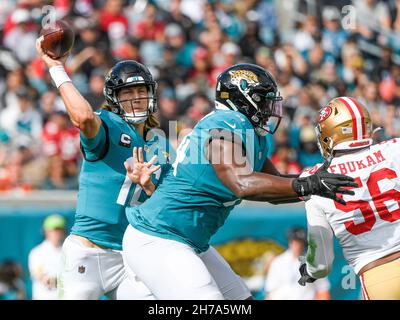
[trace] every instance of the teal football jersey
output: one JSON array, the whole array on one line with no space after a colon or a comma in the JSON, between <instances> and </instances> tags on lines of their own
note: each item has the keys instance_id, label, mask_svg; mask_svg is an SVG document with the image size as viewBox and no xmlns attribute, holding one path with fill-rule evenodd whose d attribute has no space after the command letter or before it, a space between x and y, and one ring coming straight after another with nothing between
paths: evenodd
<instances>
[{"instance_id":1,"label":"teal football jersey","mask_svg":"<svg viewBox=\"0 0 400 320\"><path fill-rule=\"evenodd\" d=\"M131 225L143 232L154 235L183 242L191 246L198 252L202 252L208 249L210 239L224 223L231 210L241 201L218 178L213 167L207 159L208 145L212 138L220 133L229 132L225 139L235 139L240 136L238 143L242 143L254 171L261 171L267 156L267 142L266 137L258 136L249 120L241 113L229 110L217 110L212 112L199 121L193 130L180 144L176 155L176 159L170 169L160 180L158 187L151 197L143 204L137 207L126 207L127 217Z\"/></svg>"},{"instance_id":2,"label":"teal football jersey","mask_svg":"<svg viewBox=\"0 0 400 320\"><path fill-rule=\"evenodd\" d=\"M84 156L79 181L79 189L75 221L70 233L83 236L97 244L111 249L122 250L122 240L124 232L128 224L125 213L125 207L139 204L145 201L147 196L140 186L133 184L127 175L124 165L125 160L131 161L133 147L144 147L144 159L150 159L154 153L159 156L157 163L162 164L162 170L167 170L170 166L168 162L168 152L170 148L166 139L161 136L155 134L145 143L144 139L136 132L135 128L113 113L105 110L97 112L102 122L99 132L94 138L90 139L81 134L81 149ZM153 182L157 182L161 172L159 169L154 176Z\"/></svg>"}]
</instances>

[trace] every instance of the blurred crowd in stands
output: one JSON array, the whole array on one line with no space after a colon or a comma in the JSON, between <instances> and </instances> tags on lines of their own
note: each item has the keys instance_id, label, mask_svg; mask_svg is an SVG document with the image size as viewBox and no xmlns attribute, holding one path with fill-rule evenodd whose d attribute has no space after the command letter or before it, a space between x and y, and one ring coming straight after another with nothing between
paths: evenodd
<instances>
[{"instance_id":1,"label":"blurred crowd in stands","mask_svg":"<svg viewBox=\"0 0 400 320\"><path fill-rule=\"evenodd\" d=\"M102 93L105 74L116 61L133 58L147 65L158 82L158 102L161 127L168 134L170 120L177 120L178 132L190 128L213 108L214 89L217 75L228 66L241 62L255 63L267 69L275 76L284 99L285 118L276 134L270 138L270 153L273 162L282 173L299 173L302 169L322 160L316 144L314 129L316 111L334 97L348 94L362 101L372 114L374 126L384 128L375 134L377 140L400 135L400 36L400 0L356 0L350 1L306 0L22 0L2 0L0 4L0 190L21 189L77 189L81 157L79 146L79 132L70 123L63 104L42 61L36 56L35 43L42 25L42 19L55 10L57 18L67 20L76 32L75 45L66 67L75 85L96 111L104 102Z\"/></svg>"}]
</instances>

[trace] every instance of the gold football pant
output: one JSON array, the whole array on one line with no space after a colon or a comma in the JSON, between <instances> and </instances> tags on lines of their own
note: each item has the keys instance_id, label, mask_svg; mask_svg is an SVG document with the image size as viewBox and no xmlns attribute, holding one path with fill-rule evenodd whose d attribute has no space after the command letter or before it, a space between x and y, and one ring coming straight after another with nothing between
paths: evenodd
<instances>
[{"instance_id":1,"label":"gold football pant","mask_svg":"<svg viewBox=\"0 0 400 320\"><path fill-rule=\"evenodd\" d=\"M362 286L362 290L363 296L365 300L400 300L400 259L397 259L379 266L373 268L363 273L360 278Z\"/></svg>"}]
</instances>

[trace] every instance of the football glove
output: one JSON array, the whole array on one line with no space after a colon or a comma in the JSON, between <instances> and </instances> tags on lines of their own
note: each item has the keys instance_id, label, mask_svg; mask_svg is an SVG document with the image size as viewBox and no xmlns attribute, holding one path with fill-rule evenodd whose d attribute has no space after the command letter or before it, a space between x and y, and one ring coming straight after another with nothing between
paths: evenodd
<instances>
[{"instance_id":1,"label":"football glove","mask_svg":"<svg viewBox=\"0 0 400 320\"><path fill-rule=\"evenodd\" d=\"M298 282L301 286L305 286L307 282L308 283L312 283L317 280L318 279L316 279L312 277L307 273L306 264L307 263L302 263L299 269L300 274L301 276Z\"/></svg>"},{"instance_id":2,"label":"football glove","mask_svg":"<svg viewBox=\"0 0 400 320\"><path fill-rule=\"evenodd\" d=\"M322 166L317 170L315 174L302 178L297 178L293 180L293 188L299 197L305 197L311 195L316 195L332 199L344 205L347 203L336 195L336 193L354 195L354 191L347 189L350 187L358 187L353 178L345 175L331 173L327 171L330 164L330 160L326 160Z\"/></svg>"}]
</instances>

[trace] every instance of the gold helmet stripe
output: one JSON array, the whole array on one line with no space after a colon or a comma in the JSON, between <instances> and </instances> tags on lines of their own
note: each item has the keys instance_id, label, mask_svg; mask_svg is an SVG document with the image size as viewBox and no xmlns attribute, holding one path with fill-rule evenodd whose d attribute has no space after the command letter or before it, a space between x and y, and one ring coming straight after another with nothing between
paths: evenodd
<instances>
[{"instance_id":1,"label":"gold helmet stripe","mask_svg":"<svg viewBox=\"0 0 400 320\"><path fill-rule=\"evenodd\" d=\"M358 104L351 100L350 98L346 97L340 97L339 100L344 103L344 104L348 109L352 117L353 135L354 140L362 140L365 135L364 116L362 111Z\"/></svg>"}]
</instances>

